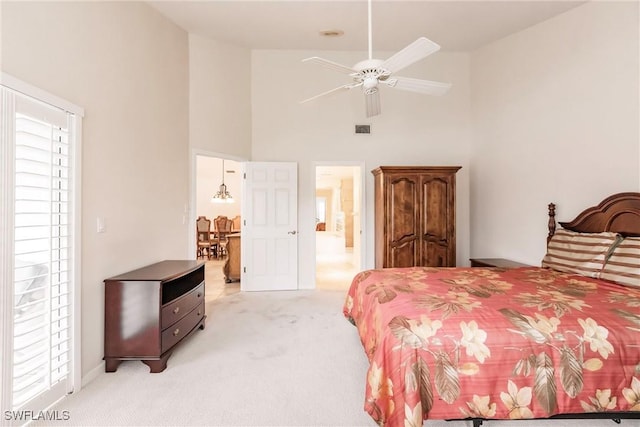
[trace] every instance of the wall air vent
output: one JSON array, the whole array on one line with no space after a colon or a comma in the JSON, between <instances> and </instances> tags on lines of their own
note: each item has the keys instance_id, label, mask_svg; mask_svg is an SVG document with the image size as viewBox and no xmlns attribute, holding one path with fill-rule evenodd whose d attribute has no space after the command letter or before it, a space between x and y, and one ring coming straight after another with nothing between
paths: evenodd
<instances>
[{"instance_id":1,"label":"wall air vent","mask_svg":"<svg viewBox=\"0 0 640 427\"><path fill-rule=\"evenodd\" d=\"M355 125L355 133L358 134L370 134L371 132L371 126L369 125Z\"/></svg>"}]
</instances>

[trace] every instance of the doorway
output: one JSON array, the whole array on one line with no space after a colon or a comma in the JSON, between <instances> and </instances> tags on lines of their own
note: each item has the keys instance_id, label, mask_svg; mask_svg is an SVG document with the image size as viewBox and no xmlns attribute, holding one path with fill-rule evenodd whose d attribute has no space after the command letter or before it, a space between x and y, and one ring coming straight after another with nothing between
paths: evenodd
<instances>
[{"instance_id":1,"label":"doorway","mask_svg":"<svg viewBox=\"0 0 640 427\"><path fill-rule=\"evenodd\" d=\"M208 305L215 299L240 291L240 284L236 281L228 283L224 271L224 265L227 260L227 252L221 252L219 247L214 256L208 257L208 253L203 250L202 256L198 258L196 244L195 221L200 216L204 216L211 221L211 229L215 228L212 221L219 216L226 216L229 220L240 216L242 205L241 165L242 160L222 154L205 152L194 152L193 163L192 207L191 206L193 228L189 229L191 251L194 259L199 259L205 261L205 280L207 285L205 299ZM230 198L221 199L213 197L225 189Z\"/></svg>"},{"instance_id":2,"label":"doorway","mask_svg":"<svg viewBox=\"0 0 640 427\"><path fill-rule=\"evenodd\" d=\"M362 262L362 194L362 173L363 167L359 164L328 164L316 165L315 170L316 229L315 233L316 265L316 288L328 290L347 290L355 274L361 270Z\"/></svg>"}]
</instances>

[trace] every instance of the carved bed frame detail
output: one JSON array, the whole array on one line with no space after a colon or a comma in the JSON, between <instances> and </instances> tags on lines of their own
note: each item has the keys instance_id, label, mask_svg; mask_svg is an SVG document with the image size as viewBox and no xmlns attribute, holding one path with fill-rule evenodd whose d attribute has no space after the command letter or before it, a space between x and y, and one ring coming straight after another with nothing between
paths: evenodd
<instances>
[{"instance_id":1,"label":"carved bed frame detail","mask_svg":"<svg viewBox=\"0 0 640 427\"><path fill-rule=\"evenodd\" d=\"M592 233L607 231L616 232L624 236L640 236L640 193L632 192L626 192L613 195L603 200L600 204L589 208L580 213L575 219L569 222L560 222L559 224L565 229L577 232ZM548 240L552 237L555 232L556 227L555 216L555 204L551 202L548 206L549 223L548 227L549 229Z\"/></svg>"}]
</instances>

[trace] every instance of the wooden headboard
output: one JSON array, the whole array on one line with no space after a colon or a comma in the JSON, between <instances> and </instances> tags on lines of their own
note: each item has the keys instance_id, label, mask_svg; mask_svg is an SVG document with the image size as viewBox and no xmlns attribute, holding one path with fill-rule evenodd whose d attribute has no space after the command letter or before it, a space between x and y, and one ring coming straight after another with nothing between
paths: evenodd
<instances>
[{"instance_id":1,"label":"wooden headboard","mask_svg":"<svg viewBox=\"0 0 640 427\"><path fill-rule=\"evenodd\" d=\"M604 200L596 206L591 207L583 211L572 221L558 223L565 229L578 232L592 233L606 231L617 232L624 236L640 236L640 193L632 192L625 192L612 195ZM554 235L556 227L555 216L555 204L551 203L548 207L549 219L549 229L548 240Z\"/></svg>"}]
</instances>

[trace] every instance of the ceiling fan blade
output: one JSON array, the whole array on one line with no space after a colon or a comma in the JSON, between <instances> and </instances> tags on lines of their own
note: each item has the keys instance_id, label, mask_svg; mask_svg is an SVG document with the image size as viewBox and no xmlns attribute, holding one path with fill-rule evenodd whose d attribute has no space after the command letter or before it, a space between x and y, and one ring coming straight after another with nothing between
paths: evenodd
<instances>
[{"instance_id":1,"label":"ceiling fan blade","mask_svg":"<svg viewBox=\"0 0 640 427\"><path fill-rule=\"evenodd\" d=\"M420 79L401 77L398 76L390 78L383 82L389 86L398 89L430 95L443 95L451 88L452 84Z\"/></svg>"},{"instance_id":2,"label":"ceiling fan blade","mask_svg":"<svg viewBox=\"0 0 640 427\"><path fill-rule=\"evenodd\" d=\"M331 61L318 57L312 57L301 60L303 62L310 62L315 63L325 68L326 68L343 73L348 74L358 73L358 71L353 69L350 67Z\"/></svg>"},{"instance_id":3,"label":"ceiling fan blade","mask_svg":"<svg viewBox=\"0 0 640 427\"><path fill-rule=\"evenodd\" d=\"M366 112L366 117L370 117L375 116L380 114L381 112L380 98L379 91L372 92L374 93L365 94Z\"/></svg>"},{"instance_id":4,"label":"ceiling fan blade","mask_svg":"<svg viewBox=\"0 0 640 427\"><path fill-rule=\"evenodd\" d=\"M440 46L436 43L430 40L425 37L421 37L393 55L378 67L394 73L414 63L439 50Z\"/></svg>"},{"instance_id":5,"label":"ceiling fan blade","mask_svg":"<svg viewBox=\"0 0 640 427\"><path fill-rule=\"evenodd\" d=\"M304 103L311 101L324 96L331 95L331 94L339 92L348 90L361 85L363 83L359 83L355 84L353 83L351 84L346 84L336 88L330 90L319 94L307 99L300 101L301 104Z\"/></svg>"}]
</instances>

